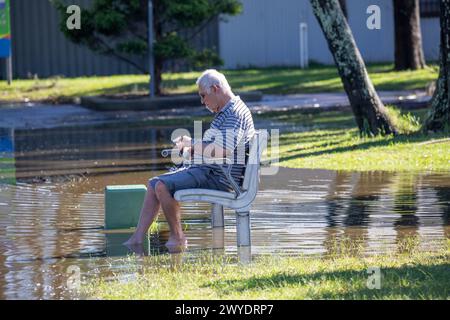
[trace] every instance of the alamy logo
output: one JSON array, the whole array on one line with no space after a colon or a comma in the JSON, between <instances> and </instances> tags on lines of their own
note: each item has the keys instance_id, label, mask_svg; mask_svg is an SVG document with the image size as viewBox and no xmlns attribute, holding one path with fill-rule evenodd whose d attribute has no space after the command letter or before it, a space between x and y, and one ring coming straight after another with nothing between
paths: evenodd
<instances>
[{"instance_id":1,"label":"alamy logo","mask_svg":"<svg viewBox=\"0 0 450 320\"><path fill-rule=\"evenodd\" d=\"M369 267L367 270L367 274L369 275L367 281L367 288L371 290L376 289L381 289L381 269L378 267Z\"/></svg>"},{"instance_id":2,"label":"alamy logo","mask_svg":"<svg viewBox=\"0 0 450 320\"><path fill-rule=\"evenodd\" d=\"M279 168L278 164L279 160L279 129L271 129L269 134L268 130L259 130L260 137L256 140L249 144L249 150L247 150L244 137L245 131L241 129L231 129L221 130L210 128L203 133L202 121L194 121L194 135L192 140L189 130L183 128L179 128L173 131L171 135L171 140L175 142L180 137L186 136L194 152L185 152L184 147L178 152L171 152L178 149L165 149L161 154L165 157L170 154L172 163L178 166L189 163L198 165L205 164L241 164L254 165L253 161L257 161L258 157L246 157L248 151L250 156L251 150L258 153L263 157L268 157L261 169L261 175L273 175L277 174ZM233 150L232 154L225 155L226 150ZM268 151L270 141L270 159L268 156Z\"/></svg>"},{"instance_id":3,"label":"alamy logo","mask_svg":"<svg viewBox=\"0 0 450 320\"><path fill-rule=\"evenodd\" d=\"M67 274L67 278L66 285L69 290L77 290L80 288L81 284L81 271L79 267L74 265L72 265L67 268L66 272Z\"/></svg>"},{"instance_id":4,"label":"alamy logo","mask_svg":"<svg viewBox=\"0 0 450 320\"><path fill-rule=\"evenodd\" d=\"M75 29L80 30L81 28L81 10L79 6L75 5L70 5L67 9L66 13L71 14L67 19L66 24L66 25L69 30L73 30Z\"/></svg>"},{"instance_id":5,"label":"alamy logo","mask_svg":"<svg viewBox=\"0 0 450 320\"><path fill-rule=\"evenodd\" d=\"M367 9L366 13L371 15L367 18L366 26L367 25L368 30L380 30L381 28L381 10L379 6L377 5L370 5Z\"/></svg>"}]
</instances>

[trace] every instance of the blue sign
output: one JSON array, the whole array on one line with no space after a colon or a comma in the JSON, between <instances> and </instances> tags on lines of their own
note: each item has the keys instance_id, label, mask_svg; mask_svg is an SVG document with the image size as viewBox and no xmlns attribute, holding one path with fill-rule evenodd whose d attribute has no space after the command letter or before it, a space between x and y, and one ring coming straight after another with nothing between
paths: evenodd
<instances>
[{"instance_id":1,"label":"blue sign","mask_svg":"<svg viewBox=\"0 0 450 320\"><path fill-rule=\"evenodd\" d=\"M0 58L6 58L10 56L11 52L11 40L10 19L9 0L0 0Z\"/></svg>"},{"instance_id":2,"label":"blue sign","mask_svg":"<svg viewBox=\"0 0 450 320\"><path fill-rule=\"evenodd\" d=\"M9 39L0 39L0 58L7 58L10 56L11 50L11 40Z\"/></svg>"}]
</instances>

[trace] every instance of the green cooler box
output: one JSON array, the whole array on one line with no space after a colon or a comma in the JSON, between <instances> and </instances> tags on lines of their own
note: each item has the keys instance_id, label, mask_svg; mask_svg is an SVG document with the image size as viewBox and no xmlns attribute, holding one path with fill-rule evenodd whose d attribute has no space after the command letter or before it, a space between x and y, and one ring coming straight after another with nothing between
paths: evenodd
<instances>
[{"instance_id":1,"label":"green cooler box","mask_svg":"<svg viewBox=\"0 0 450 320\"><path fill-rule=\"evenodd\" d=\"M136 227L139 220L140 213L147 190L146 185L119 185L115 186L107 186L105 189L105 229L123 229Z\"/></svg>"}]
</instances>

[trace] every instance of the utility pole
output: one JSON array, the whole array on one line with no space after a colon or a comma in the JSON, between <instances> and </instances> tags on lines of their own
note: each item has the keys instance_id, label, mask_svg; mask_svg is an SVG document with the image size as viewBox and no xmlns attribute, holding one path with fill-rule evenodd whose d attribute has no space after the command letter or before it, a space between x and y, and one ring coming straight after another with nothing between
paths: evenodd
<instances>
[{"instance_id":1,"label":"utility pole","mask_svg":"<svg viewBox=\"0 0 450 320\"><path fill-rule=\"evenodd\" d=\"M150 79L149 83L149 87L150 97L153 98L155 94L155 82L154 67L154 63L153 42L154 42L153 37L154 39L153 32L153 7L152 0L148 0L148 49L149 69Z\"/></svg>"},{"instance_id":2,"label":"utility pole","mask_svg":"<svg viewBox=\"0 0 450 320\"><path fill-rule=\"evenodd\" d=\"M11 38L10 15L10 0L0 0L0 58L6 58L6 76L8 85L12 85L12 61Z\"/></svg>"},{"instance_id":3,"label":"utility pole","mask_svg":"<svg viewBox=\"0 0 450 320\"><path fill-rule=\"evenodd\" d=\"M6 58L6 65L7 81L8 85L11 85L12 83L13 74L12 69L12 55L11 50L10 48L10 53L9 57Z\"/></svg>"}]
</instances>

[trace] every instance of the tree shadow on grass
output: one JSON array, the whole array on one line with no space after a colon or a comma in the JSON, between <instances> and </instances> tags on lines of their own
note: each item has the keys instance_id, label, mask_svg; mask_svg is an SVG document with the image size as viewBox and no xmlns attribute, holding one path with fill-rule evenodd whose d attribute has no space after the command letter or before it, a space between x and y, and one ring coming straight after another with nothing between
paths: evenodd
<instances>
[{"instance_id":1,"label":"tree shadow on grass","mask_svg":"<svg viewBox=\"0 0 450 320\"><path fill-rule=\"evenodd\" d=\"M411 299L448 299L450 292L450 263L443 262L432 265L417 264L393 268L381 268L380 289L369 289L367 283L369 275L366 269L347 271L326 271L309 274L296 274L281 272L265 277L255 277L239 280L214 281L205 285L219 291L220 295L234 293L243 293L247 291L281 289L286 288L287 292L295 290L295 286L301 287L314 286L314 290L309 290L307 298L318 299L380 299L386 297L403 297ZM331 289L316 290L322 285L325 287L334 288L338 287L339 291Z\"/></svg>"},{"instance_id":2,"label":"tree shadow on grass","mask_svg":"<svg viewBox=\"0 0 450 320\"><path fill-rule=\"evenodd\" d=\"M148 96L148 82L144 81L141 81L133 83L114 86L97 89L88 89L76 92L68 96L74 97L77 96L82 96L117 95L123 94L124 95L136 95L136 97L144 96ZM168 91L174 87L162 86L163 96L169 96L173 97L181 95L192 94L196 94L195 91L183 93L175 93L169 94L165 93L167 89ZM200 97L199 99L199 106L200 104ZM194 81L192 84L196 82Z\"/></svg>"},{"instance_id":3,"label":"tree shadow on grass","mask_svg":"<svg viewBox=\"0 0 450 320\"><path fill-rule=\"evenodd\" d=\"M302 137L300 140L299 137L292 137L284 138L280 139L279 145L281 146L288 145L295 143L305 144L306 143L310 143L321 142L320 137L327 139L331 138L329 137L334 137L338 138L342 137L342 132L338 132L336 133L331 133L314 135L313 137ZM338 140L342 142L342 139Z\"/></svg>"},{"instance_id":4,"label":"tree shadow on grass","mask_svg":"<svg viewBox=\"0 0 450 320\"><path fill-rule=\"evenodd\" d=\"M89 89L81 90L65 96L70 97L91 96L106 95L125 94L130 94L135 91L136 87L139 94L145 94L144 90L147 85L145 82L136 82L136 83L121 85L103 88Z\"/></svg>"},{"instance_id":5,"label":"tree shadow on grass","mask_svg":"<svg viewBox=\"0 0 450 320\"><path fill-rule=\"evenodd\" d=\"M302 152L308 149L308 147L300 147L292 149L291 149L285 152L290 154L295 153L293 156L287 156L280 159L280 161L284 161L285 157L286 159L291 158L297 158L298 156L304 157L309 155L309 153L301 153L303 154L299 155L299 152ZM314 148L320 148L329 147L337 145L338 145L343 141L332 141L334 142L326 141L328 142L319 143L314 145Z\"/></svg>"},{"instance_id":6,"label":"tree shadow on grass","mask_svg":"<svg viewBox=\"0 0 450 320\"><path fill-rule=\"evenodd\" d=\"M360 151L369 149L375 147L383 147L388 146L394 143L424 142L436 138L442 137L440 136L417 134L412 135L400 135L396 137L387 137L382 140L374 140L361 143L356 145L344 146L326 150L314 151L280 158L279 161L281 162L290 160L295 159L299 157L303 157L318 156L326 154L341 153L345 152L358 150Z\"/></svg>"},{"instance_id":7,"label":"tree shadow on grass","mask_svg":"<svg viewBox=\"0 0 450 320\"><path fill-rule=\"evenodd\" d=\"M275 94L294 92L318 92L317 86L313 88L307 86L312 82L326 81L330 79L335 79L336 83L321 85L319 91L342 91L342 85L339 79L336 69L328 67L315 67L317 68L303 70L301 69L276 68L237 70L225 70L225 73L232 88L239 90L248 86L255 87L259 90L268 93L277 93ZM189 77L180 79L164 79L162 85L165 88L175 88L181 86L187 86L195 84L196 77Z\"/></svg>"},{"instance_id":8,"label":"tree shadow on grass","mask_svg":"<svg viewBox=\"0 0 450 320\"><path fill-rule=\"evenodd\" d=\"M330 92L343 92L343 88L336 70L327 68L323 69L302 71L298 69L291 73L289 69L275 70L263 70L257 74L245 74L249 71L243 71L236 73L230 73L228 78L231 86L238 91L248 86L269 94L290 94L307 93ZM142 80L129 84L119 85L106 88L92 90L88 89L75 94L67 95L69 97L87 95L99 95L103 94L108 95L118 94L132 91L137 85L139 92L145 90L148 85L147 81ZM397 80L397 82L387 81L376 86L377 90L386 90L417 89L425 86L422 80L413 78L409 78L404 80ZM169 91L182 87L195 86L196 76L191 77L176 79L164 79L161 85L162 91ZM195 93L195 89L191 91L185 93ZM315 85L311 86L312 82Z\"/></svg>"}]
</instances>

